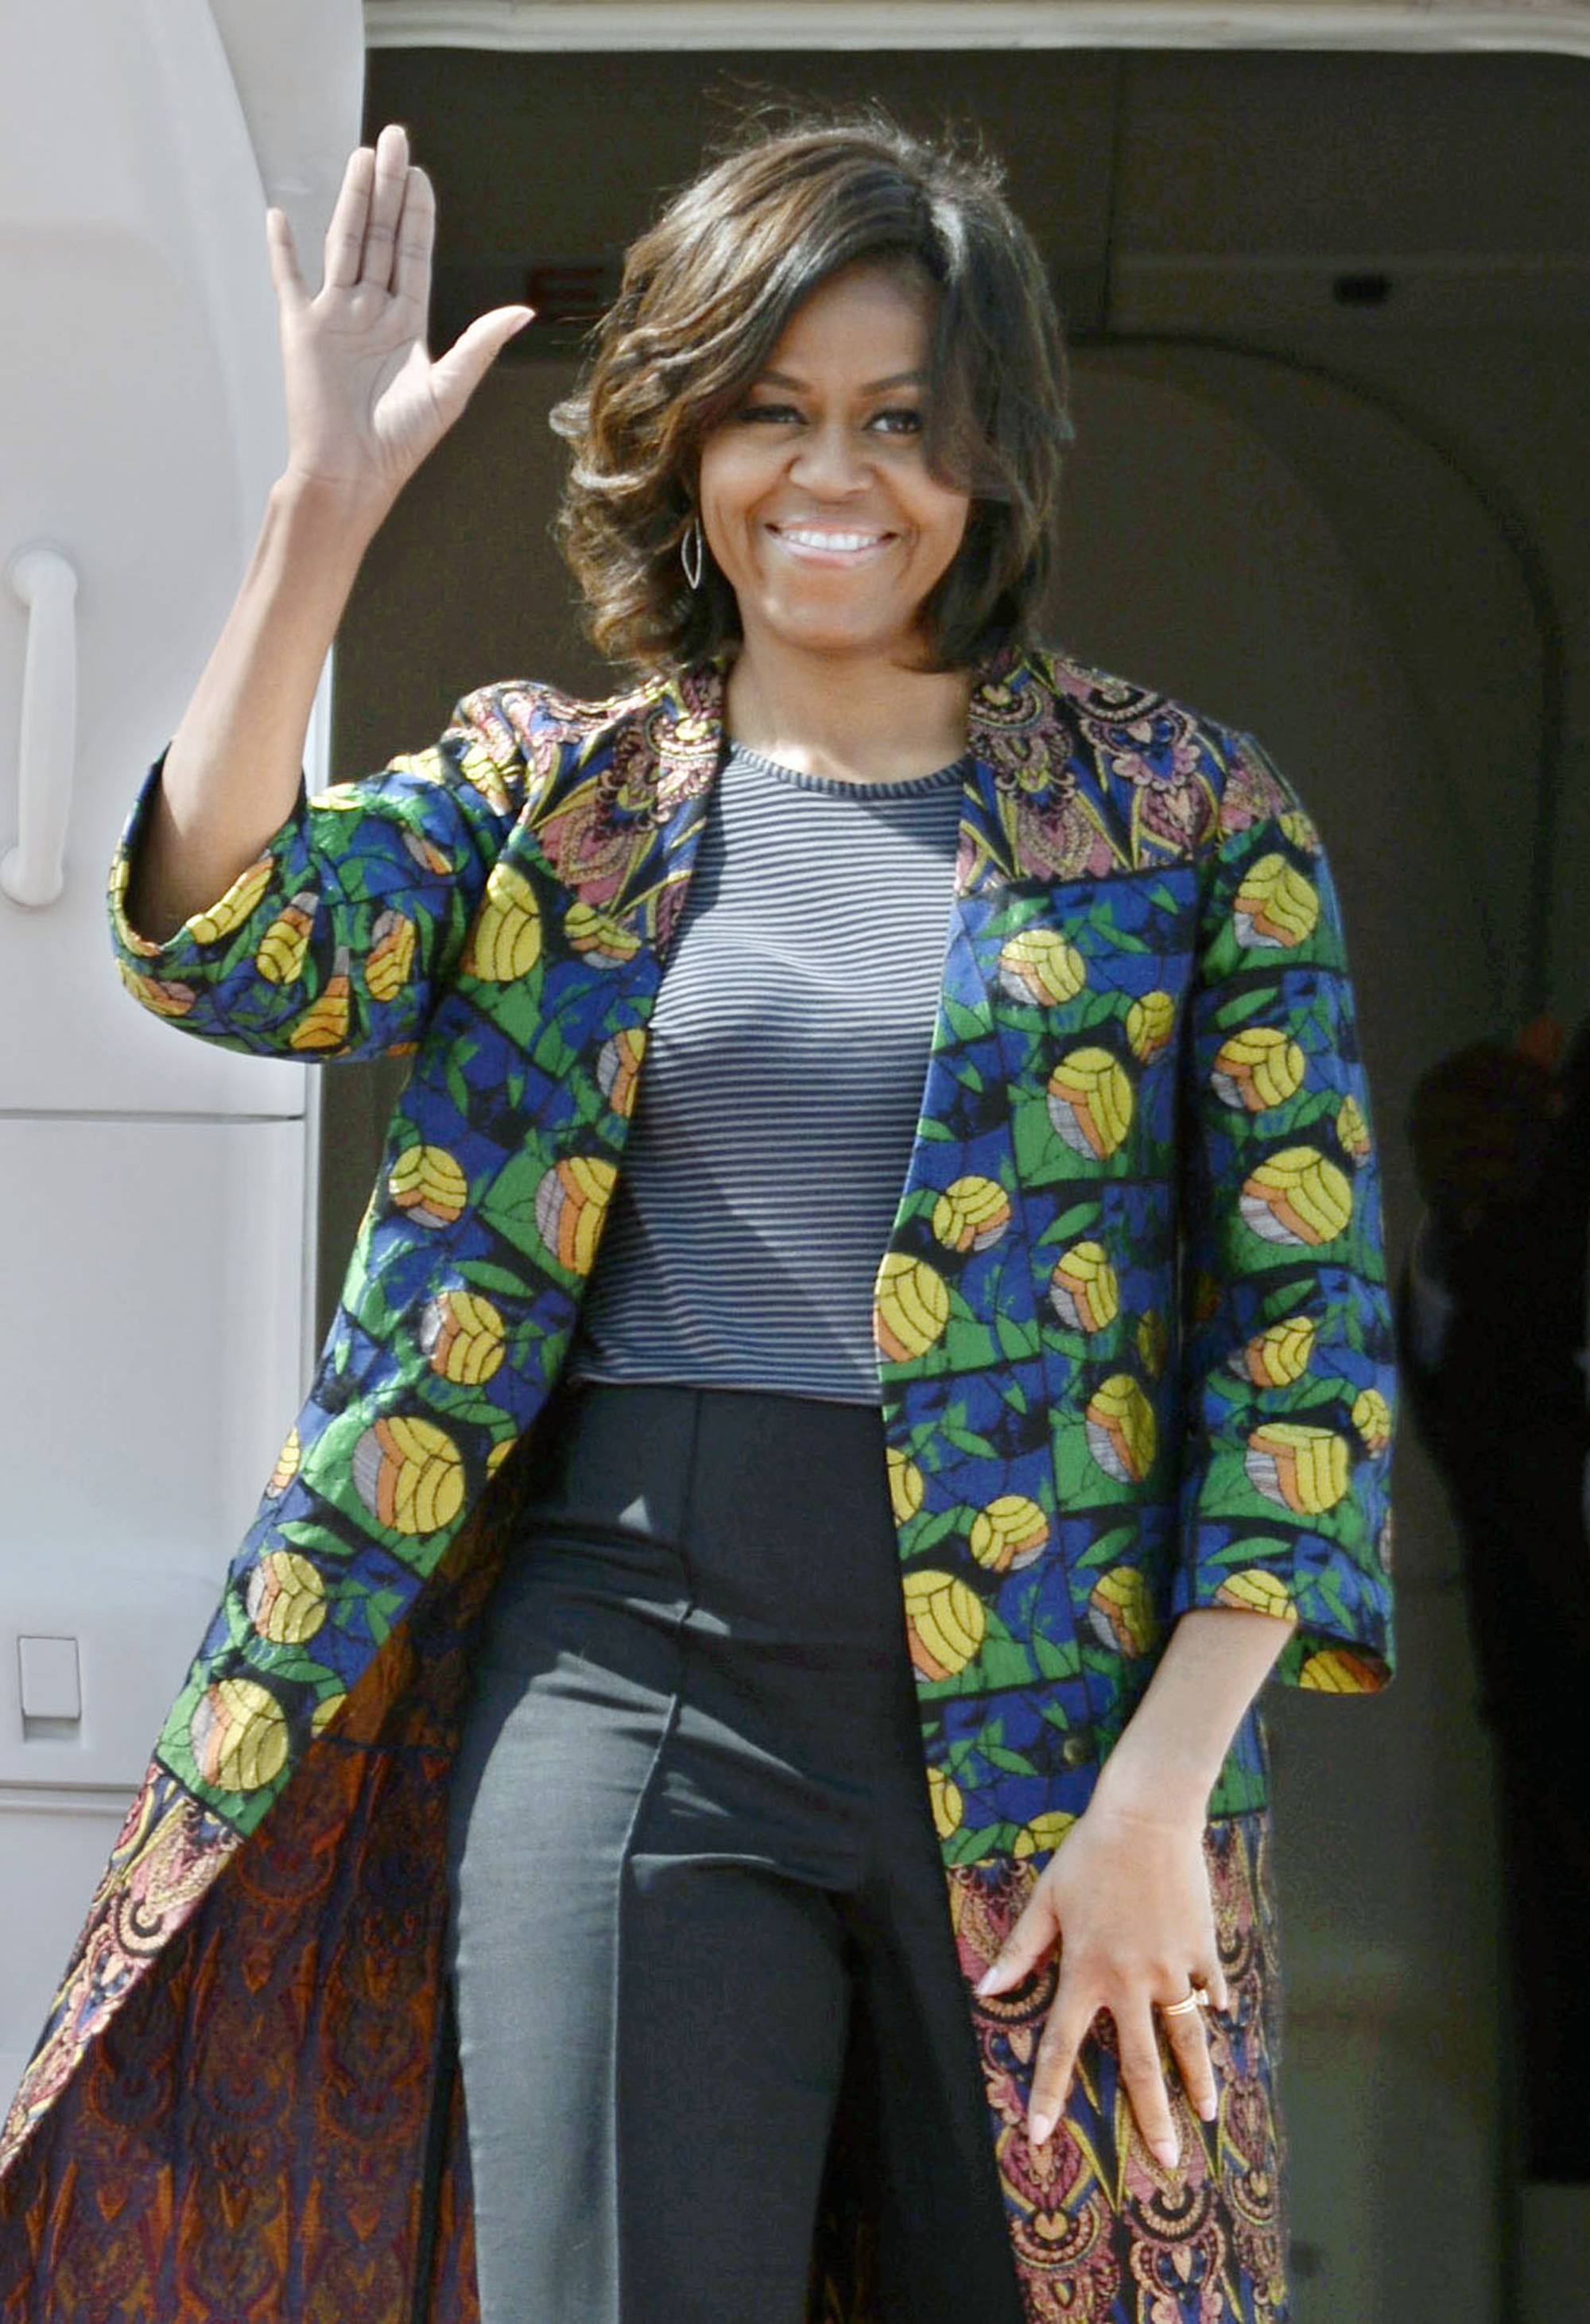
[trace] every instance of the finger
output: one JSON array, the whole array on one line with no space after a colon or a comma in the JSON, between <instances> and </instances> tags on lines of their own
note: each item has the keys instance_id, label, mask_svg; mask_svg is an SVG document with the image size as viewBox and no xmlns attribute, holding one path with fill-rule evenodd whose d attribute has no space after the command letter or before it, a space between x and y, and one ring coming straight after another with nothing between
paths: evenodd
<instances>
[{"instance_id":1,"label":"finger","mask_svg":"<svg viewBox=\"0 0 1590 2324\"><path fill-rule=\"evenodd\" d=\"M283 308L302 306L309 296L298 261L296 244L290 222L280 208L271 205L266 211L267 254L274 289Z\"/></svg>"},{"instance_id":2,"label":"finger","mask_svg":"<svg viewBox=\"0 0 1590 2324\"><path fill-rule=\"evenodd\" d=\"M358 280L362 262L364 231L373 184L375 163L374 149L361 144L350 154L344 179L326 234L323 288L347 288Z\"/></svg>"},{"instance_id":3,"label":"finger","mask_svg":"<svg viewBox=\"0 0 1590 2324\"><path fill-rule=\"evenodd\" d=\"M1001 1991L1020 1981L1052 1946L1059 1931L1058 1918L1043 1886L1038 1887L1029 1900L992 1964L976 1986L979 1996Z\"/></svg>"},{"instance_id":4,"label":"finger","mask_svg":"<svg viewBox=\"0 0 1590 2324\"><path fill-rule=\"evenodd\" d=\"M1034 2066L1028 2103L1027 2137L1031 2145L1043 2144L1063 2111L1079 2051L1092 2024L1098 2008L1097 1997L1080 1987L1068 1990L1063 1978L1050 2009Z\"/></svg>"},{"instance_id":5,"label":"finger","mask_svg":"<svg viewBox=\"0 0 1590 2324\"><path fill-rule=\"evenodd\" d=\"M436 215L434 189L426 171L416 164L408 169L402 208L397 228L391 287L394 297L413 303L422 315L428 306Z\"/></svg>"},{"instance_id":6,"label":"finger","mask_svg":"<svg viewBox=\"0 0 1590 2324\"><path fill-rule=\"evenodd\" d=\"M530 319L534 310L525 306L494 309L472 322L450 348L432 367L432 388L440 410L449 421L458 416L503 346Z\"/></svg>"},{"instance_id":7,"label":"finger","mask_svg":"<svg viewBox=\"0 0 1590 2324\"><path fill-rule=\"evenodd\" d=\"M1144 1999L1115 2009L1121 2070L1139 2127L1151 2151L1165 2168L1173 2168L1179 2159L1180 2148L1156 2043L1152 2009Z\"/></svg>"},{"instance_id":8,"label":"finger","mask_svg":"<svg viewBox=\"0 0 1590 2324\"><path fill-rule=\"evenodd\" d=\"M1182 2083L1196 2111L1205 2122L1214 2120L1218 2108L1218 2097L1203 2011L1196 2010L1161 2019Z\"/></svg>"},{"instance_id":9,"label":"finger","mask_svg":"<svg viewBox=\"0 0 1590 2324\"><path fill-rule=\"evenodd\" d=\"M1210 1953L1210 1965L1207 1969L1195 1973L1192 1983L1208 1993L1210 2007L1222 2015L1230 2008L1230 1992L1225 1971L1217 1955Z\"/></svg>"},{"instance_id":10,"label":"finger","mask_svg":"<svg viewBox=\"0 0 1590 2324\"><path fill-rule=\"evenodd\" d=\"M409 163L409 148L406 134L400 124L388 123L381 128L375 148L374 180L364 234L359 280L367 286L385 291L391 288L396 233L405 194Z\"/></svg>"}]
</instances>

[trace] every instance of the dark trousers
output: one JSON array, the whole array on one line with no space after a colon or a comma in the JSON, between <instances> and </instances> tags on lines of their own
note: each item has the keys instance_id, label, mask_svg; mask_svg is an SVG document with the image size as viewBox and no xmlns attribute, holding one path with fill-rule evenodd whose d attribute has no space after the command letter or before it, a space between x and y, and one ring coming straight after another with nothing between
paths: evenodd
<instances>
[{"instance_id":1,"label":"dark trousers","mask_svg":"<svg viewBox=\"0 0 1590 2324\"><path fill-rule=\"evenodd\" d=\"M485 1615L451 1803L449 1958L468 2119L483 2324L802 2324L818 2195L848 2041L863 2033L873 2052L884 2314L899 2324L1020 2324L1021 2307L922 1764L879 1414L875 1407L749 1390L588 1383L560 1386L538 1425L534 1474L510 1560Z\"/></svg>"}]
</instances>

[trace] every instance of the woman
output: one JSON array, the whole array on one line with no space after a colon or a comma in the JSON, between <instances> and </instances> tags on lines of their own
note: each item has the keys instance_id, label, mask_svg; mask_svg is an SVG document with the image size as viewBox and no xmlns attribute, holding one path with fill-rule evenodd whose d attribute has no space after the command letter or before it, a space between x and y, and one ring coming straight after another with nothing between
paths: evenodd
<instances>
[{"instance_id":1,"label":"woman","mask_svg":"<svg viewBox=\"0 0 1590 2324\"><path fill-rule=\"evenodd\" d=\"M112 927L129 988L184 1030L268 1055L418 1052L318 1371L106 1880L10 2126L18 2151L3 2284L120 2281L123 2316L427 2314L508 2319L1276 2319L1287 2312L1272 2083L1275 2039L1261 1683L1369 1692L1391 1675L1385 1480L1392 1378L1374 1173L1334 891L1310 819L1253 738L1029 642L1067 435L1061 346L1039 260L988 170L866 118L755 136L683 193L633 249L582 390L557 415L576 449L561 530L602 647L646 675L600 705L512 680L464 697L437 746L314 799L299 773L311 693L364 545L524 312L486 315L435 365L422 346L433 204L396 126L351 158L313 300L272 212L292 446L252 571L179 733L144 782L112 867Z\"/></svg>"}]
</instances>

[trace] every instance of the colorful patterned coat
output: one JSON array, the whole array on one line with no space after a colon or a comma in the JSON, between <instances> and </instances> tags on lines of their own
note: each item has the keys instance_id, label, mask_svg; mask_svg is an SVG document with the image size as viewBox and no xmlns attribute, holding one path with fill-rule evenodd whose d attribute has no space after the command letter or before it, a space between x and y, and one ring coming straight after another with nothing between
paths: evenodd
<instances>
[{"instance_id":1,"label":"colorful patterned coat","mask_svg":"<svg viewBox=\"0 0 1590 2324\"><path fill-rule=\"evenodd\" d=\"M119 969L136 1000L182 1030L240 1051L319 1059L414 1054L320 1362L120 1837L6 2129L0 2300L6 2324L464 2324L476 2314L463 2100L441 2010L445 1794L476 1617L511 1527L516 1461L567 1349L625 1152L653 1005L721 757L721 663L593 705L516 680L467 695L438 742L367 779L308 796L217 903L158 945L132 927L122 904L161 761L140 788L113 862L109 907ZM1096 1779L1183 1609L1229 1604L1287 1618L1279 1678L1328 1692L1372 1692L1392 1673L1386 1487L1392 1384L1374 1162L1336 898L1310 819L1254 738L1062 655L1003 649L979 671L942 995L910 1164L876 1279L875 1338L923 1753L1026 2313L1031 2319L1275 2320L1286 2312L1272 2076L1275 2026L1264 1726L1245 1717L1212 1798L1206 1848L1233 2006L1211 2025L1222 2102L1211 2126L1176 2099L1183 2162L1167 2172L1132 2130L1107 2015L1096 2022L1062 2129L1035 2154L1025 2141L1025 2092L1054 1967L987 2003L970 1993ZM877 2315L866 2181L841 2101L813 2268L811 2318L859 2324Z\"/></svg>"}]
</instances>

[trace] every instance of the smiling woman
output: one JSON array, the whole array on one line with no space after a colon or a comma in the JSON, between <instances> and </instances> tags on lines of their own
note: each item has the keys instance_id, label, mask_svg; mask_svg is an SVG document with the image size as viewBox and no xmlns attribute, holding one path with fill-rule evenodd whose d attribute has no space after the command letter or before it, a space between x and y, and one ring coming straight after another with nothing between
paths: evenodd
<instances>
[{"instance_id":1,"label":"smiling woman","mask_svg":"<svg viewBox=\"0 0 1590 2324\"><path fill-rule=\"evenodd\" d=\"M290 779L315 679L364 540L523 313L483 316L436 364L425 351L430 197L395 124L351 161L314 299L272 226L292 419L290 474L184 729L144 779L110 869L110 920L127 990L187 1033L262 1056L414 1055L322 1360L106 1875L9 2122L0 2310L163 2324L359 2312L451 2324L1280 2324L1286 2314L1263 1679L1366 1693L1392 1674L1386 1490L1393 1389L1374 1157L1336 894L1314 824L1255 738L1031 638L1069 429L1059 327L1037 254L986 158L924 143L873 115L753 134L676 198L632 251L583 387L556 415L574 449L561 529L600 642L640 675L594 704L527 677L476 687L436 744L312 797ZM172 877L143 921L152 836Z\"/></svg>"}]
</instances>

